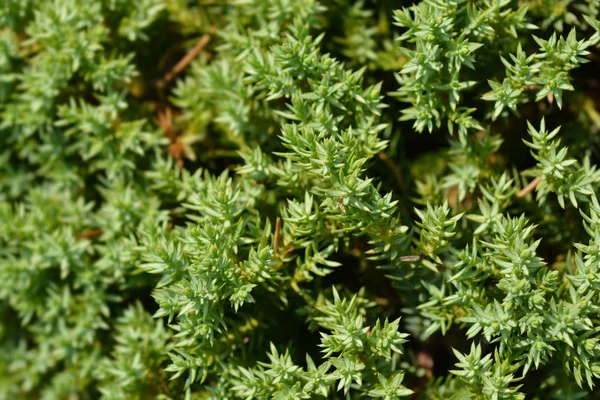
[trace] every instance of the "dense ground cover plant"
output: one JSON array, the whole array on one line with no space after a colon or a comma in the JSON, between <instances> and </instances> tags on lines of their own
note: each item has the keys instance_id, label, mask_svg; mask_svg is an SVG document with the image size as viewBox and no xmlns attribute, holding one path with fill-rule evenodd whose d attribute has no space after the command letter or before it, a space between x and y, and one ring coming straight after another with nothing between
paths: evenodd
<instances>
[{"instance_id":1,"label":"dense ground cover plant","mask_svg":"<svg viewBox=\"0 0 600 400\"><path fill-rule=\"evenodd\" d=\"M310 399L314 398L527 399L575 399L596 397L600 373L600 185L600 25L598 0L425 0L418 2L327 0L3 0L0 5L0 399Z\"/></svg>"}]
</instances>

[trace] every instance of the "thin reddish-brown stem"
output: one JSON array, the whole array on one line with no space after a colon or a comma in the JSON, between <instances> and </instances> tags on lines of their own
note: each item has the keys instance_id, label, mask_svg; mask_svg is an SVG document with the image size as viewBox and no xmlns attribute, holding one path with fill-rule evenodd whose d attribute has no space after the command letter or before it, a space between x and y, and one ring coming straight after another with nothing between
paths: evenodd
<instances>
[{"instance_id":1,"label":"thin reddish-brown stem","mask_svg":"<svg viewBox=\"0 0 600 400\"><path fill-rule=\"evenodd\" d=\"M388 157L386 153L382 152L378 152L378 156L388 167L391 171L400 189L404 189L405 185L404 180L400 171L394 162Z\"/></svg>"},{"instance_id":2,"label":"thin reddish-brown stem","mask_svg":"<svg viewBox=\"0 0 600 400\"><path fill-rule=\"evenodd\" d=\"M200 39L194 47L172 68L164 77L159 83L160 87L164 86L189 65L193 59L197 57L204 47L208 45L211 39L210 35L204 34Z\"/></svg>"},{"instance_id":3,"label":"thin reddish-brown stem","mask_svg":"<svg viewBox=\"0 0 600 400\"><path fill-rule=\"evenodd\" d=\"M164 393L168 395L170 398L172 395L167 383L164 378L159 372L157 375L159 379L159 381Z\"/></svg>"},{"instance_id":4,"label":"thin reddish-brown stem","mask_svg":"<svg viewBox=\"0 0 600 400\"><path fill-rule=\"evenodd\" d=\"M522 198L532 191L534 190L537 185L541 180L541 177L537 177L518 193L517 193L516 197L518 198Z\"/></svg>"},{"instance_id":5,"label":"thin reddish-brown stem","mask_svg":"<svg viewBox=\"0 0 600 400\"><path fill-rule=\"evenodd\" d=\"M81 239L92 238L96 237L100 235L104 232L102 228L100 228L98 229L80 233L75 235L76 240L77 239Z\"/></svg>"},{"instance_id":6,"label":"thin reddish-brown stem","mask_svg":"<svg viewBox=\"0 0 600 400\"><path fill-rule=\"evenodd\" d=\"M170 107L167 107L164 112L158 112L158 117L156 121L158 126L162 129L165 134L173 143L176 139L176 135L173 127L172 118L172 111Z\"/></svg>"}]
</instances>

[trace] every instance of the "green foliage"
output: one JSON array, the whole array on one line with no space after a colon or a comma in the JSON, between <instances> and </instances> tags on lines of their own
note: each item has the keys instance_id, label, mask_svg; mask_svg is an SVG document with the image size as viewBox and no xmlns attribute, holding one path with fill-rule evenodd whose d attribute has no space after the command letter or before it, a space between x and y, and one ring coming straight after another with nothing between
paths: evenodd
<instances>
[{"instance_id":1,"label":"green foliage","mask_svg":"<svg viewBox=\"0 0 600 400\"><path fill-rule=\"evenodd\" d=\"M0 8L0 399L356 399L360 398L485 399L574 399L595 397L600 376L600 206L596 191L600 184L600 93L600 26L598 1L538 0L425 0L418 2L327 0L142 0L4 0Z\"/></svg>"}]
</instances>

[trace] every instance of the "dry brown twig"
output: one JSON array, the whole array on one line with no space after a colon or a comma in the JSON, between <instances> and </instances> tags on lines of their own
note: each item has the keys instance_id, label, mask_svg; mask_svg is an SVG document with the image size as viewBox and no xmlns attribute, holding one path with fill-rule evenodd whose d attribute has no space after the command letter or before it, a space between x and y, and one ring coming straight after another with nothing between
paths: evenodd
<instances>
[{"instance_id":1,"label":"dry brown twig","mask_svg":"<svg viewBox=\"0 0 600 400\"><path fill-rule=\"evenodd\" d=\"M179 168L183 168L183 158L185 151L184 146L178 138L177 133L173 125L173 118L172 111L170 107L166 107L164 112L159 111L155 120L156 123L162 131L163 131L170 141L169 152L176 161Z\"/></svg>"},{"instance_id":2,"label":"dry brown twig","mask_svg":"<svg viewBox=\"0 0 600 400\"><path fill-rule=\"evenodd\" d=\"M400 189L404 189L405 185L404 180L400 171L393 161L388 157L386 153L382 152L378 152L378 156L388 167L391 171Z\"/></svg>"},{"instance_id":3,"label":"dry brown twig","mask_svg":"<svg viewBox=\"0 0 600 400\"><path fill-rule=\"evenodd\" d=\"M524 188L519 192L517 193L516 197L518 198L522 198L526 196L529 193L534 190L537 185L541 180L541 177L538 176Z\"/></svg>"},{"instance_id":4,"label":"dry brown twig","mask_svg":"<svg viewBox=\"0 0 600 400\"><path fill-rule=\"evenodd\" d=\"M93 238L99 236L104 232L102 228L101 228L93 230L84 232L75 235L76 240L77 239L86 239Z\"/></svg>"},{"instance_id":5,"label":"dry brown twig","mask_svg":"<svg viewBox=\"0 0 600 400\"><path fill-rule=\"evenodd\" d=\"M200 39L194 47L165 75L163 79L158 82L157 85L159 88L163 88L168 83L177 75L187 67L198 55L202 50L205 47L210 43L211 37L209 34L204 34Z\"/></svg>"},{"instance_id":6,"label":"dry brown twig","mask_svg":"<svg viewBox=\"0 0 600 400\"><path fill-rule=\"evenodd\" d=\"M175 129L174 131L172 120L172 112L170 108L171 107L167 107L164 112L158 112L158 116L156 122L161 129L170 140L172 142L174 142L176 138Z\"/></svg>"},{"instance_id":7,"label":"dry brown twig","mask_svg":"<svg viewBox=\"0 0 600 400\"><path fill-rule=\"evenodd\" d=\"M157 115L156 123L169 139L171 143L169 149L170 154L175 158L179 168L183 168L183 156L185 152L184 144L179 140L173 125L173 118L171 108L166 106L164 111L159 111ZM159 90L159 95L161 99L164 97L162 90L167 84L187 67L209 43L211 39L210 34L204 34L199 40L193 48L160 80L156 84ZM216 27L213 26L210 30L211 35L216 32Z\"/></svg>"}]
</instances>

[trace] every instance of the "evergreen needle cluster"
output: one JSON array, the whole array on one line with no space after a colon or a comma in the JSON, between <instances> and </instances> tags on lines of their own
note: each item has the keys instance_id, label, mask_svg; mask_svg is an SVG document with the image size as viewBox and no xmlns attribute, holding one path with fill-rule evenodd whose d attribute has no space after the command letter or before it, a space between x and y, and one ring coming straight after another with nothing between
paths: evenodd
<instances>
[{"instance_id":1,"label":"evergreen needle cluster","mask_svg":"<svg viewBox=\"0 0 600 400\"><path fill-rule=\"evenodd\" d=\"M0 399L130 400L139 399L474 399L583 399L600 395L600 143L600 3L596 0L170 0L1 0L0 11Z\"/></svg>"}]
</instances>

